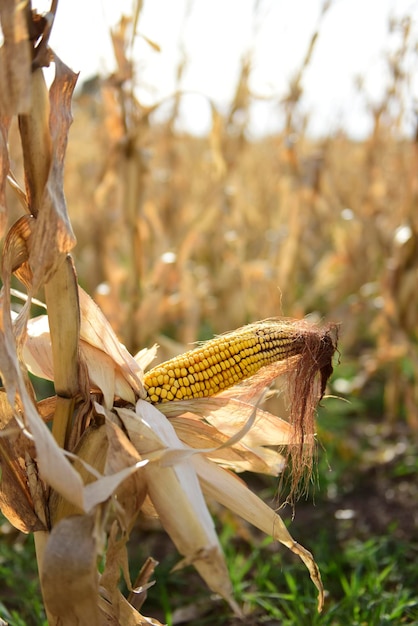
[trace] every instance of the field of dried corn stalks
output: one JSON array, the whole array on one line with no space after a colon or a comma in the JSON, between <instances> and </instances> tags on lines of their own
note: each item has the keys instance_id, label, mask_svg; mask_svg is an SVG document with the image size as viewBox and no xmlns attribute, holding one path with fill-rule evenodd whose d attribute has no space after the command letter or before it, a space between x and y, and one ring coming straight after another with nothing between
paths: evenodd
<instances>
[{"instance_id":1,"label":"field of dried corn stalks","mask_svg":"<svg viewBox=\"0 0 418 626\"><path fill-rule=\"evenodd\" d=\"M282 133L250 142L245 122L251 101L248 61L243 63L235 97L225 115L211 103L212 127L208 136L197 138L175 131L181 93L174 97L171 117L156 125L153 116L159 105L144 107L134 94L135 66L127 45L136 21L124 18L112 36L118 71L73 93L78 77L47 46L57 4L53 1L48 19L31 12L31 6L9 0L0 5L3 38L0 61L0 201L2 238L0 459L1 465L0 506L7 520L20 531L34 533L42 592L49 625L160 624L142 613L150 576L159 577L151 559L131 581L126 544L140 516L158 517L186 564L193 564L211 590L221 595L239 617L243 611L235 600L207 501L216 500L289 548L303 560L318 591L318 609L324 602L320 572L311 553L293 540L281 518L231 472L253 471L277 476L290 456L293 490L312 461L315 410L337 360L353 373L344 378L336 372L327 393L358 397L378 381L384 392L381 419L390 433L401 424L413 438L418 430L417 282L418 278L418 155L416 138L402 137L404 73L403 56L410 47L408 18L396 26L401 35L385 99L370 111L375 126L367 141L356 143L341 131L318 142L307 137L298 106L303 96L302 79L316 41L316 33L283 105L286 122ZM154 406L147 400L142 371L189 348L192 343L254 322L280 316L300 321L286 321L289 336L301 339L309 327L308 347L282 364L265 367L252 379L211 398L197 398ZM267 388L278 377L283 393L260 408ZM56 76L48 89L42 68L52 65ZM118 586L121 575L130 594L124 597ZM333 357L339 333L339 357Z\"/></svg>"}]
</instances>

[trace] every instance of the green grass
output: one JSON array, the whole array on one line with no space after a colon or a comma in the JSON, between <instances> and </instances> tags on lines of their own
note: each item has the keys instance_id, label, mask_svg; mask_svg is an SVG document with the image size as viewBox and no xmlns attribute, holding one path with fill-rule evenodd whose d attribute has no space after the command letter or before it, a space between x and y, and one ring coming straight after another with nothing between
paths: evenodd
<instances>
[{"instance_id":1,"label":"green grass","mask_svg":"<svg viewBox=\"0 0 418 626\"><path fill-rule=\"evenodd\" d=\"M46 626L45 612L43 607L37 573L37 569L33 536L26 536L22 534L12 535L1 534L1 530L5 530L8 525L1 516L0 521L0 616L11 626Z\"/></svg>"},{"instance_id":2,"label":"green grass","mask_svg":"<svg viewBox=\"0 0 418 626\"><path fill-rule=\"evenodd\" d=\"M413 623L418 619L418 597L416 592L418 577L414 560L405 562L404 551L410 546L394 545L386 538L371 539L365 542L351 542L340 553L337 548L332 549L333 543L325 532L315 542L314 552L318 560L327 594L325 611L320 616L315 609L315 594L309 580L299 565L278 554L268 560L262 552L254 554L254 563L256 588L247 590L244 581L239 581L238 592L244 603L254 610L261 608L266 615L278 619L283 626L290 626L294 624L328 626L346 623L353 626L362 624L373 625Z\"/></svg>"},{"instance_id":3,"label":"green grass","mask_svg":"<svg viewBox=\"0 0 418 626\"><path fill-rule=\"evenodd\" d=\"M333 531L324 527L318 535L302 541L312 549L320 567L327 596L325 610L320 616L316 611L316 592L303 565L284 549L267 538L252 545L236 538L236 525L225 523L220 535L228 563L236 599L244 608L249 619L268 624L274 619L283 626L336 626L340 624L379 626L386 624L418 624L418 545L394 540L390 534L361 541L353 537L338 545ZM32 542L29 538L19 549L4 542L0 542L0 579L1 597L8 600L0 603L0 616L12 626L40 626L46 623L37 584L35 559ZM151 616L155 607L162 609L167 623L171 625L173 610L190 602L204 602L207 591L190 569L183 574L169 572L176 559L172 555L156 569L156 585L151 589L143 611ZM199 624L225 625L231 623L231 614L225 605L216 603L216 612L199 618Z\"/></svg>"},{"instance_id":4,"label":"green grass","mask_svg":"<svg viewBox=\"0 0 418 626\"><path fill-rule=\"evenodd\" d=\"M283 626L339 626L344 623L353 626L382 626L386 624L418 624L418 571L416 564L418 545L393 540L390 536L375 537L362 541L352 538L343 545L339 545L325 527L317 537L312 537L310 543L320 567L326 592L325 610L319 615L316 609L316 592L303 565L283 548L279 547L267 538L256 545L246 545L235 537L235 526L229 525L223 527L221 538L229 566L236 600L244 607L247 619L243 624L279 624ZM145 606L146 612L152 614L152 605L159 603L163 607L167 624L172 624L174 609L189 603L203 603L206 591L203 586L192 594L187 584L183 584L181 575L169 573L169 567L163 564L156 572L157 584L149 591L149 598ZM216 603L216 611L200 616L198 622L203 626L220 626L234 623L226 606Z\"/></svg>"}]
</instances>

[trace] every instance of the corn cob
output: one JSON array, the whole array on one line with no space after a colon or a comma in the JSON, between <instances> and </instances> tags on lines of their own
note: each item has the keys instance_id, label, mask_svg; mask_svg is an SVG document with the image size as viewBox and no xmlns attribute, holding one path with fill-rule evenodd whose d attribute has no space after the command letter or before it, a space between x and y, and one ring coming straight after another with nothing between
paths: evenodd
<instances>
[{"instance_id":1,"label":"corn cob","mask_svg":"<svg viewBox=\"0 0 418 626\"><path fill-rule=\"evenodd\" d=\"M296 330L290 323L275 321L267 321L249 325L227 334L216 337L200 346L157 366L145 374L144 383L148 401L154 404L170 401L212 396L254 375L262 367L301 353L304 344L301 338L300 329Z\"/></svg>"}]
</instances>

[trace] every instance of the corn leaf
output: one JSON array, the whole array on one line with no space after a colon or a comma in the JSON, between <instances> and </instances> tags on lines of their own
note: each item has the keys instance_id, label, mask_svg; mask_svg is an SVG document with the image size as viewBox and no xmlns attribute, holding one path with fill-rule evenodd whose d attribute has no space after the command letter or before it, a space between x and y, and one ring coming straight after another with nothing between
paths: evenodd
<instances>
[{"instance_id":1,"label":"corn leaf","mask_svg":"<svg viewBox=\"0 0 418 626\"><path fill-rule=\"evenodd\" d=\"M243 481L238 480L236 476L211 463L200 455L195 455L192 460L200 480L204 493L232 511L267 534L279 541L300 557L308 569L312 580L319 591L318 602L318 611L322 610L324 599L324 592L318 567L310 552L301 546L292 538L280 516L252 492Z\"/></svg>"}]
</instances>

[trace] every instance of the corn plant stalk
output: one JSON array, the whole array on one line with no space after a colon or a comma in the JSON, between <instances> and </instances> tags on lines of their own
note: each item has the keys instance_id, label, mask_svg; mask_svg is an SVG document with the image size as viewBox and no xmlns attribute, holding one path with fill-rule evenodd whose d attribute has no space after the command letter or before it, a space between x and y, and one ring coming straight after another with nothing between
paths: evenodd
<instances>
[{"instance_id":1,"label":"corn plant stalk","mask_svg":"<svg viewBox=\"0 0 418 626\"><path fill-rule=\"evenodd\" d=\"M52 430L58 444L62 447L67 447L76 397L79 389L78 370L78 347L80 327L78 288L71 257L67 256L56 272L45 286L45 292L51 336L54 370L54 383L57 396L57 402Z\"/></svg>"},{"instance_id":2,"label":"corn plant stalk","mask_svg":"<svg viewBox=\"0 0 418 626\"><path fill-rule=\"evenodd\" d=\"M61 176L66 137L65 101L62 108L62 120L58 119L57 111L49 105L52 98L56 98L59 87L48 92L42 67L44 61L49 62L47 43L56 6L54 1L53 10L44 28L44 32L34 56L31 77L31 99L28 111L18 116L24 166L27 203L29 212L35 218L34 231L28 240L29 260L33 281L29 288L29 297L45 282L45 295L50 323L55 385L57 394L57 399L52 431L60 448L67 446L74 411L75 397L78 391L78 365L79 315L77 281L71 259L65 252L74 245L74 239L66 218ZM44 530L35 532L35 544L39 571L43 571L43 557L49 534ZM48 529L52 512L45 513L37 495L32 493L34 503L38 510L38 515ZM36 475L29 483L33 492L42 485ZM49 250L48 239L55 236L56 245ZM29 3L27 17L30 31L32 23ZM49 623L54 623L53 619L48 615ZM40 248L44 253L38 254Z\"/></svg>"},{"instance_id":3,"label":"corn plant stalk","mask_svg":"<svg viewBox=\"0 0 418 626\"><path fill-rule=\"evenodd\" d=\"M79 333L79 317L77 287L74 268L69 257L64 257L53 270L45 286L45 294L50 323L54 365L54 377L58 399L53 427L53 432L60 446L66 447L74 406L74 398L78 390L78 365L77 356ZM52 157L52 147L49 123L50 113L49 96L42 68L36 68L32 75L32 100L29 114L19 116L19 123L24 161L25 175L29 209L36 218L44 208L45 189L51 169Z\"/></svg>"},{"instance_id":4,"label":"corn plant stalk","mask_svg":"<svg viewBox=\"0 0 418 626\"><path fill-rule=\"evenodd\" d=\"M78 391L78 344L80 327L77 284L74 268L69 257L61 259L45 286L45 297L48 309L54 365L54 377L55 389L58 397L52 431L59 446L67 447L74 405L74 399ZM28 204L31 214L37 217L43 209L45 190L51 170L52 162L52 146L50 122L50 99L42 67L36 67L32 73L31 107L27 114L19 116L19 125L22 147ZM51 25L49 24L39 45L43 54L47 54L46 45Z\"/></svg>"}]
</instances>

